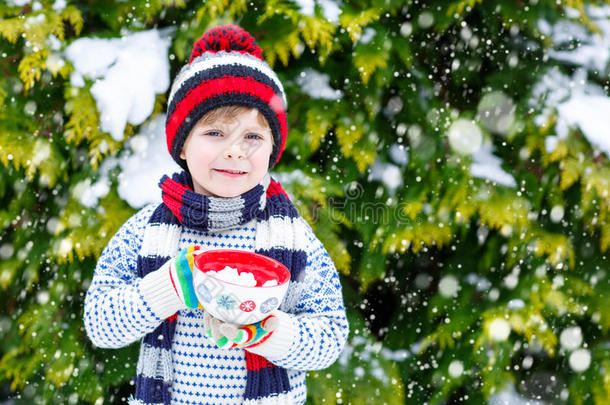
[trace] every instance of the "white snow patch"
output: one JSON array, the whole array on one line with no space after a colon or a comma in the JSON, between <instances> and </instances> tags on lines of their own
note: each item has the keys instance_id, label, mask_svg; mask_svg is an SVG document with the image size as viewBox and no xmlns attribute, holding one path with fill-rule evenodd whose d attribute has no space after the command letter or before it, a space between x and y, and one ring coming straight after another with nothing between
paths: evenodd
<instances>
[{"instance_id":1,"label":"white snow patch","mask_svg":"<svg viewBox=\"0 0 610 405\"><path fill-rule=\"evenodd\" d=\"M508 387L501 391L497 393L490 396L488 403L490 405L544 405L545 403L540 401L534 400L521 396L516 390L512 382Z\"/></svg>"},{"instance_id":2,"label":"white snow patch","mask_svg":"<svg viewBox=\"0 0 610 405\"><path fill-rule=\"evenodd\" d=\"M329 75L317 71L311 68L307 68L302 71L297 78L296 81L303 92L313 98L316 98L332 100L336 100L342 97L343 95L342 91L333 89L329 84L330 79Z\"/></svg>"},{"instance_id":3,"label":"white snow patch","mask_svg":"<svg viewBox=\"0 0 610 405\"><path fill-rule=\"evenodd\" d=\"M511 330L510 324L502 318L495 318L489 325L489 329L488 331L491 338L496 341L505 341L509 337Z\"/></svg>"},{"instance_id":4,"label":"white snow patch","mask_svg":"<svg viewBox=\"0 0 610 405\"><path fill-rule=\"evenodd\" d=\"M542 76L534 87L530 104L534 108L542 107L543 113L535 118L536 125L545 126L551 114L556 110L558 115L555 127L557 137L550 136L545 139L545 146L548 153L554 150L558 140L567 137L570 127L578 127L591 145L610 156L610 138L607 128L608 117L610 113L610 99L604 89L597 85L588 82L588 71L593 71L596 76L603 76L610 72L610 5L600 7L586 7L586 13L600 29L600 34L591 32L576 20L581 19L579 10L566 9L568 18L574 21L563 20L554 25L544 20L539 20L538 25L540 31L552 39L555 48L548 52L549 57L578 66L571 78L562 74L557 67L550 69Z\"/></svg>"},{"instance_id":5,"label":"white snow patch","mask_svg":"<svg viewBox=\"0 0 610 405\"><path fill-rule=\"evenodd\" d=\"M548 153L552 153L556 148L560 139L556 136L547 136L545 139L545 149Z\"/></svg>"},{"instance_id":6,"label":"white snow patch","mask_svg":"<svg viewBox=\"0 0 610 405\"><path fill-rule=\"evenodd\" d=\"M78 184L75 188L74 194L84 206L91 207L97 205L98 201L108 193L110 186L109 172L118 166L121 170L118 179L118 195L132 207L138 209L150 203L161 203L161 192L158 184L161 177L182 170L173 160L166 149L165 130L165 115L160 114L143 126L138 134L131 137L126 144L130 147L123 151L119 157L109 157L104 160L99 171L100 177L94 184L88 179Z\"/></svg>"},{"instance_id":7,"label":"white snow patch","mask_svg":"<svg viewBox=\"0 0 610 405\"><path fill-rule=\"evenodd\" d=\"M118 190L119 196L134 208L140 208L149 203L161 202L161 191L157 184L164 174L169 174L182 170L172 158L167 150L165 132L165 123L166 119L164 114L160 114L143 126L138 134L130 138L128 142L131 150L124 152L119 161L121 172L118 178Z\"/></svg>"},{"instance_id":8,"label":"white snow patch","mask_svg":"<svg viewBox=\"0 0 610 405\"><path fill-rule=\"evenodd\" d=\"M465 279L465 281L469 284L474 285L477 291L485 291L489 289L492 285L490 281L487 279L475 273L468 273Z\"/></svg>"},{"instance_id":9,"label":"white snow patch","mask_svg":"<svg viewBox=\"0 0 610 405\"><path fill-rule=\"evenodd\" d=\"M461 289L461 287L458 280L455 276L451 275L446 275L440 280L438 288L441 295L447 298L453 297L457 297L458 293Z\"/></svg>"},{"instance_id":10,"label":"white snow patch","mask_svg":"<svg viewBox=\"0 0 610 405\"><path fill-rule=\"evenodd\" d=\"M398 144L394 144L390 147L389 152L390 158L397 164L401 166L405 166L408 162L408 155L407 151L403 145Z\"/></svg>"},{"instance_id":11,"label":"white snow patch","mask_svg":"<svg viewBox=\"0 0 610 405\"><path fill-rule=\"evenodd\" d=\"M581 345L583 341L583 336L581 328L578 325L573 327L569 327L563 330L560 335L560 343L563 349L568 350L573 350L578 349Z\"/></svg>"},{"instance_id":12,"label":"white snow patch","mask_svg":"<svg viewBox=\"0 0 610 405\"><path fill-rule=\"evenodd\" d=\"M483 141L483 135L478 125L470 119L460 118L452 123L447 132L450 146L459 154L468 155L472 154L479 150Z\"/></svg>"},{"instance_id":13,"label":"white snow patch","mask_svg":"<svg viewBox=\"0 0 610 405\"><path fill-rule=\"evenodd\" d=\"M570 368L577 372L582 372L588 369L591 363L591 354L589 350L585 349L577 349L570 354L569 361Z\"/></svg>"},{"instance_id":14,"label":"white snow patch","mask_svg":"<svg viewBox=\"0 0 610 405\"><path fill-rule=\"evenodd\" d=\"M56 0L51 8L57 12L60 12L64 10L67 5L67 1L65 0Z\"/></svg>"},{"instance_id":15,"label":"white snow patch","mask_svg":"<svg viewBox=\"0 0 610 405\"><path fill-rule=\"evenodd\" d=\"M458 360L453 360L450 364L448 368L449 375L453 378L458 378L462 375L464 371L464 367L462 362Z\"/></svg>"},{"instance_id":16,"label":"white snow patch","mask_svg":"<svg viewBox=\"0 0 610 405\"><path fill-rule=\"evenodd\" d=\"M399 167L393 164L388 163L384 163L378 160L376 160L370 169L370 173L368 177L368 181L374 180L381 181L388 189L391 194L403 183L402 173Z\"/></svg>"},{"instance_id":17,"label":"white snow patch","mask_svg":"<svg viewBox=\"0 0 610 405\"><path fill-rule=\"evenodd\" d=\"M507 307L510 309L520 309L525 307L525 302L521 299L512 299L507 303Z\"/></svg>"},{"instance_id":18,"label":"white snow patch","mask_svg":"<svg viewBox=\"0 0 610 405\"><path fill-rule=\"evenodd\" d=\"M594 96L576 96L561 104L557 108L560 118L566 122L568 126L578 126L588 140L590 144L610 156L610 133L609 129L610 105L610 97Z\"/></svg>"},{"instance_id":19,"label":"white snow patch","mask_svg":"<svg viewBox=\"0 0 610 405\"><path fill-rule=\"evenodd\" d=\"M376 33L376 30L370 27L368 27L364 29L364 30L358 41L359 42L363 44L367 44L371 42L374 37Z\"/></svg>"},{"instance_id":20,"label":"white snow patch","mask_svg":"<svg viewBox=\"0 0 610 405\"><path fill-rule=\"evenodd\" d=\"M342 3L337 1L331 0L318 0L319 5L322 7L323 13L326 19L331 22L339 22L339 17L342 11L341 10Z\"/></svg>"},{"instance_id":21,"label":"white snow patch","mask_svg":"<svg viewBox=\"0 0 610 405\"><path fill-rule=\"evenodd\" d=\"M54 51L57 51L61 49L62 43L55 35L51 34L47 37L47 43L50 49Z\"/></svg>"},{"instance_id":22,"label":"white snow patch","mask_svg":"<svg viewBox=\"0 0 610 405\"><path fill-rule=\"evenodd\" d=\"M77 72L73 72L70 76L70 83L72 87L83 87L85 84L84 78L81 74Z\"/></svg>"},{"instance_id":23,"label":"white snow patch","mask_svg":"<svg viewBox=\"0 0 610 405\"><path fill-rule=\"evenodd\" d=\"M71 61L75 69L71 82L76 86L84 84L82 77L96 81L91 88L91 93L95 99L100 115L102 130L109 133L117 140L123 140L126 122L135 125L142 124L152 112L156 94L165 93L169 86L169 66L167 54L170 43L167 32L154 29L126 35L121 38L108 39L90 38L78 39L68 46L64 52L67 59Z\"/></svg>"},{"instance_id":24,"label":"white snow patch","mask_svg":"<svg viewBox=\"0 0 610 405\"><path fill-rule=\"evenodd\" d=\"M538 22L539 29L546 35L551 37L556 49L548 50L548 55L553 59L588 68L590 70L597 70L601 76L608 72L610 60L610 6L601 7L586 7L586 13L600 30L600 34L591 32L578 21L580 14L576 9L567 17L575 21L561 20L553 26L543 19Z\"/></svg>"},{"instance_id":25,"label":"white snow patch","mask_svg":"<svg viewBox=\"0 0 610 405\"><path fill-rule=\"evenodd\" d=\"M472 155L473 161L470 168L471 174L475 177L487 179L491 181L505 186L514 188L517 185L515 179L509 174L504 171L501 167L502 160L493 154L492 147L489 145L484 145Z\"/></svg>"},{"instance_id":26,"label":"white snow patch","mask_svg":"<svg viewBox=\"0 0 610 405\"><path fill-rule=\"evenodd\" d=\"M110 189L110 180L108 176L109 171L116 167L118 161L113 157L109 157L102 162L99 171L100 176L96 182L92 184L90 179L86 179L80 182L74 187L73 192L74 197L78 199L83 206L91 208L95 207L98 203L100 198L106 197Z\"/></svg>"},{"instance_id":27,"label":"white snow patch","mask_svg":"<svg viewBox=\"0 0 610 405\"><path fill-rule=\"evenodd\" d=\"M317 3L322 8L322 12L325 18L330 22L338 22L341 11L341 3L337 1L333 0L318 0ZM315 15L315 6L316 2L313 0L295 0L301 14L312 17Z\"/></svg>"},{"instance_id":28,"label":"white snow patch","mask_svg":"<svg viewBox=\"0 0 610 405\"><path fill-rule=\"evenodd\" d=\"M17 6L22 7L31 2L29 1L31 0L7 0L6 2L8 6Z\"/></svg>"},{"instance_id":29,"label":"white snow patch","mask_svg":"<svg viewBox=\"0 0 610 405\"><path fill-rule=\"evenodd\" d=\"M296 0L296 3L299 8L300 13L304 15L306 15L312 17L314 16L315 6L315 1L313 0Z\"/></svg>"},{"instance_id":30,"label":"white snow patch","mask_svg":"<svg viewBox=\"0 0 610 405\"><path fill-rule=\"evenodd\" d=\"M556 135L545 138L545 147L548 152L552 152L560 139L566 139L570 127L578 127L591 145L610 156L610 138L607 128L608 116L610 116L610 98L605 93L604 89L587 81L587 71L581 68L575 71L572 77L567 76L559 72L558 68L553 68L545 73L534 87L529 104L533 107L542 108L543 113L535 118L536 125L545 126L553 111L557 111L557 121L555 125Z\"/></svg>"}]
</instances>

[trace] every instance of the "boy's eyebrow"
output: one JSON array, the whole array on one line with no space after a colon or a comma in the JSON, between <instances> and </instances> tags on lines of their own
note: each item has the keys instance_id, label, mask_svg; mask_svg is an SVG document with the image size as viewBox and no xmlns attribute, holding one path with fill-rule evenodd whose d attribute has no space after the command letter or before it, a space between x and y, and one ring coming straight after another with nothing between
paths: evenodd
<instances>
[{"instance_id":1,"label":"boy's eyebrow","mask_svg":"<svg viewBox=\"0 0 610 405\"><path fill-rule=\"evenodd\" d=\"M224 130L230 129L236 127L235 120L215 120L214 122L206 123L198 123L196 127L203 128L218 128ZM255 124L250 126L245 127L242 131L248 132L249 131L263 132L266 133L271 134L271 131L269 127L258 124Z\"/></svg>"},{"instance_id":2,"label":"boy's eyebrow","mask_svg":"<svg viewBox=\"0 0 610 405\"><path fill-rule=\"evenodd\" d=\"M250 126L245 128L245 131L254 131L261 132L270 133L270 129L266 127L260 126Z\"/></svg>"}]
</instances>

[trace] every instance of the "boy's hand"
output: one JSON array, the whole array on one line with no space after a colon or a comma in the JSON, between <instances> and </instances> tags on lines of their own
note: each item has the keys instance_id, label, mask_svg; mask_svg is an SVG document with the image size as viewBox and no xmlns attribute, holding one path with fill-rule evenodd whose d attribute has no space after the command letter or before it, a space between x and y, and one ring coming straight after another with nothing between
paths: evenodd
<instances>
[{"instance_id":1,"label":"boy's hand","mask_svg":"<svg viewBox=\"0 0 610 405\"><path fill-rule=\"evenodd\" d=\"M275 315L271 315L259 322L252 324L239 326L223 322L206 312L204 313L204 329L207 336L213 339L216 344L219 348L241 348L245 349L254 347L262 343L268 339L277 328L279 324L279 320Z\"/></svg>"},{"instance_id":2,"label":"boy's hand","mask_svg":"<svg viewBox=\"0 0 610 405\"><path fill-rule=\"evenodd\" d=\"M194 257L196 254L201 252L199 246L192 245L179 251L179 252L174 258L169 260L169 270L173 288L178 296L187 308L199 308L199 302L194 290L193 279Z\"/></svg>"}]
</instances>

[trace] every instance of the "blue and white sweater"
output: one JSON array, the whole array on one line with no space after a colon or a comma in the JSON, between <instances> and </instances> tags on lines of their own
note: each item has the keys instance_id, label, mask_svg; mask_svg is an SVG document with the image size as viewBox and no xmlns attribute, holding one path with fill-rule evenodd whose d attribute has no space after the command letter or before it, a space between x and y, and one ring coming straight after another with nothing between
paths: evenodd
<instances>
[{"instance_id":1,"label":"blue and white sweater","mask_svg":"<svg viewBox=\"0 0 610 405\"><path fill-rule=\"evenodd\" d=\"M330 257L307 223L301 217L305 234L307 263L303 282L291 283L286 296L280 307L280 326L268 340L251 351L286 369L290 380L291 396L294 404L303 404L306 399L306 371L327 368L337 359L347 339L348 327L338 274ZM168 278L168 271L156 271L143 278L137 277L137 257L142 246L144 230L156 205L148 205L130 218L111 239L99 259L85 302L84 320L87 334L95 345L104 348L120 348L139 340L152 331L168 316L173 314L180 304ZM172 347L171 365L173 369L172 404L242 404L246 383L245 352L241 349L220 349L203 334L203 310L182 309L178 313ZM194 244L206 249L237 249L254 252L255 219L254 221L223 232L202 232L182 227L179 248Z\"/></svg>"}]
</instances>

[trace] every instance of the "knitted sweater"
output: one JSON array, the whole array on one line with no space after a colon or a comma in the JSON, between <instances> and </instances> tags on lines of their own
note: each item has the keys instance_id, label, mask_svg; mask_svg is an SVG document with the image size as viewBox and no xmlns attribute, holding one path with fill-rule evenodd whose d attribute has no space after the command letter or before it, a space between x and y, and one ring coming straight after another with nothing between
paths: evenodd
<instances>
[{"instance_id":1,"label":"knitted sweater","mask_svg":"<svg viewBox=\"0 0 610 405\"><path fill-rule=\"evenodd\" d=\"M303 404L306 398L305 371L327 368L337 359L347 338L348 328L338 274L330 257L307 223L301 219L305 233L307 263L303 282L291 283L286 296L280 307L281 326L266 342L251 350L279 366L286 368L290 379L291 395L295 404ZM141 279L137 278L137 257L141 247L144 229L156 205L149 205L138 212L123 225L110 241L98 261L93 279L86 296L84 318L87 334L96 346L107 348L119 348L133 343L152 331L168 316L172 315L177 302L166 272L154 272ZM172 345L172 365L174 372L172 391L172 404L241 404L246 383L245 352L241 349L220 349L203 334L203 310L179 310ZM183 227L180 239L180 249L192 244L199 245L204 249L237 249L254 252L254 221L223 232L201 232Z\"/></svg>"}]
</instances>

